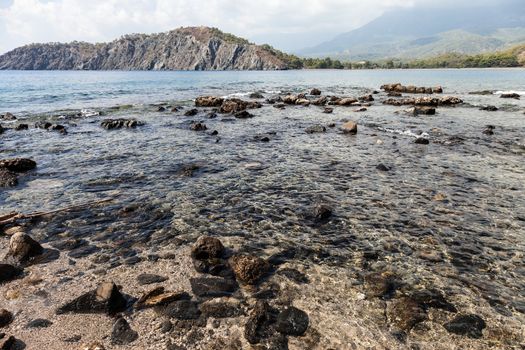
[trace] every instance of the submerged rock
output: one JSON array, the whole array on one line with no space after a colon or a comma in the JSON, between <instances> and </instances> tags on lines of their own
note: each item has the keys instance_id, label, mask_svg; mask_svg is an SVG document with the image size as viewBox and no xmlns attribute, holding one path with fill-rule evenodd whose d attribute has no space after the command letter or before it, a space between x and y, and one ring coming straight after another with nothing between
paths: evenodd
<instances>
[{"instance_id":1,"label":"submerged rock","mask_svg":"<svg viewBox=\"0 0 525 350\"><path fill-rule=\"evenodd\" d=\"M223 102L219 110L220 113L232 113L232 114L243 111L249 109L261 108L263 106L259 102L253 101L246 101L236 98L231 98L233 99L228 99Z\"/></svg>"},{"instance_id":2,"label":"submerged rock","mask_svg":"<svg viewBox=\"0 0 525 350\"><path fill-rule=\"evenodd\" d=\"M396 290L400 284L397 277L393 272L389 271L383 272L376 272L368 274L364 277L365 283L365 292L368 297L377 297L388 298L394 295Z\"/></svg>"},{"instance_id":3,"label":"submerged rock","mask_svg":"<svg viewBox=\"0 0 525 350\"><path fill-rule=\"evenodd\" d=\"M182 300L187 300L192 299L188 293L182 291L174 292L166 292L164 287L157 287L152 290L147 292L140 297L136 303L135 306L136 309L140 309L159 306L165 305L175 301Z\"/></svg>"},{"instance_id":4,"label":"submerged rock","mask_svg":"<svg viewBox=\"0 0 525 350\"><path fill-rule=\"evenodd\" d=\"M11 236L8 253L6 254L5 261L12 261L18 264L23 263L28 261L32 258L42 254L44 250L42 246L28 235L22 232L17 232Z\"/></svg>"},{"instance_id":5,"label":"submerged rock","mask_svg":"<svg viewBox=\"0 0 525 350\"><path fill-rule=\"evenodd\" d=\"M390 322L394 324L397 328L406 332L410 331L416 324L424 321L427 319L427 315L425 311L418 302L410 298L405 297L393 300L388 306L387 309L387 316Z\"/></svg>"},{"instance_id":6,"label":"submerged rock","mask_svg":"<svg viewBox=\"0 0 525 350\"><path fill-rule=\"evenodd\" d=\"M100 284L96 290L88 292L68 303L62 306L57 310L57 314L70 313L99 313L114 314L123 311L127 306L127 301L113 282L105 282Z\"/></svg>"},{"instance_id":7,"label":"submerged rock","mask_svg":"<svg viewBox=\"0 0 525 350\"><path fill-rule=\"evenodd\" d=\"M16 278L21 275L23 271L21 268L14 266L10 264L0 263L0 283L8 282L15 279Z\"/></svg>"},{"instance_id":8,"label":"submerged rock","mask_svg":"<svg viewBox=\"0 0 525 350\"><path fill-rule=\"evenodd\" d=\"M115 129L128 128L135 128L142 125L142 123L134 119L124 119L122 118L118 119L107 119L102 121L100 126L107 130Z\"/></svg>"},{"instance_id":9,"label":"submerged rock","mask_svg":"<svg viewBox=\"0 0 525 350\"><path fill-rule=\"evenodd\" d=\"M238 284L234 281L229 279L221 278L191 278L190 281L191 287L194 294L199 297L209 297L213 298L216 297L229 296L235 292L238 288Z\"/></svg>"},{"instance_id":10,"label":"submerged rock","mask_svg":"<svg viewBox=\"0 0 525 350\"><path fill-rule=\"evenodd\" d=\"M18 124L15 128L16 131L28 130L29 129L29 125L27 124Z\"/></svg>"},{"instance_id":11,"label":"submerged rock","mask_svg":"<svg viewBox=\"0 0 525 350\"><path fill-rule=\"evenodd\" d=\"M186 116L194 116L198 114L199 113L198 109L189 109L191 110L187 110L184 114Z\"/></svg>"},{"instance_id":12,"label":"submerged rock","mask_svg":"<svg viewBox=\"0 0 525 350\"><path fill-rule=\"evenodd\" d=\"M30 159L24 158L14 158L10 159L6 159L0 160L0 168L6 169L13 172L26 172L35 168L36 168L36 162Z\"/></svg>"},{"instance_id":13,"label":"submerged rock","mask_svg":"<svg viewBox=\"0 0 525 350\"><path fill-rule=\"evenodd\" d=\"M322 93L320 89L316 88L314 88L310 91L310 95L317 96L321 95L321 93Z\"/></svg>"},{"instance_id":14,"label":"submerged rock","mask_svg":"<svg viewBox=\"0 0 525 350\"><path fill-rule=\"evenodd\" d=\"M197 131L203 131L207 130L207 126L203 123L197 122L195 122L190 125L190 130Z\"/></svg>"},{"instance_id":15,"label":"submerged rock","mask_svg":"<svg viewBox=\"0 0 525 350\"><path fill-rule=\"evenodd\" d=\"M290 306L285 309L279 313L276 322L276 328L280 333L293 336L302 336L306 331L308 327L309 323L309 318L307 314L303 311L297 308Z\"/></svg>"},{"instance_id":16,"label":"submerged rock","mask_svg":"<svg viewBox=\"0 0 525 350\"><path fill-rule=\"evenodd\" d=\"M278 311L274 309L265 301L258 301L250 313L247 321L245 325L244 335L246 340L251 344L255 344L260 343L263 339L271 337L275 332L273 325L277 319Z\"/></svg>"},{"instance_id":17,"label":"submerged rock","mask_svg":"<svg viewBox=\"0 0 525 350\"><path fill-rule=\"evenodd\" d=\"M487 106L483 106L479 109L481 110L486 111L498 111L498 108L496 106L488 105Z\"/></svg>"},{"instance_id":18,"label":"submerged rock","mask_svg":"<svg viewBox=\"0 0 525 350\"><path fill-rule=\"evenodd\" d=\"M487 125L484 131L483 130L483 134L488 135L492 135L494 134L495 126L491 125Z\"/></svg>"},{"instance_id":19,"label":"submerged rock","mask_svg":"<svg viewBox=\"0 0 525 350\"><path fill-rule=\"evenodd\" d=\"M324 126L317 124L312 126L311 126L306 129L305 130L306 133L310 134L317 133L321 133L326 132L326 128Z\"/></svg>"},{"instance_id":20,"label":"submerged rock","mask_svg":"<svg viewBox=\"0 0 525 350\"><path fill-rule=\"evenodd\" d=\"M242 312L240 308L238 303L226 302L222 302L208 301L200 304L200 310L206 317L223 318L227 318L239 316Z\"/></svg>"},{"instance_id":21,"label":"submerged rock","mask_svg":"<svg viewBox=\"0 0 525 350\"><path fill-rule=\"evenodd\" d=\"M222 243L219 239L213 237L205 236L200 236L192 247L191 250L191 256L195 259L202 260L214 258L220 258L223 254L225 249Z\"/></svg>"},{"instance_id":22,"label":"submerged rock","mask_svg":"<svg viewBox=\"0 0 525 350\"><path fill-rule=\"evenodd\" d=\"M428 145L430 142L427 138L421 137L417 137L414 142L416 144Z\"/></svg>"},{"instance_id":23,"label":"submerged rock","mask_svg":"<svg viewBox=\"0 0 525 350\"><path fill-rule=\"evenodd\" d=\"M319 222L323 222L327 220L331 217L333 212L331 207L325 204L317 204L314 208L313 213L314 219Z\"/></svg>"},{"instance_id":24,"label":"submerged rock","mask_svg":"<svg viewBox=\"0 0 525 350\"><path fill-rule=\"evenodd\" d=\"M234 114L234 117L238 119L244 119L253 118L254 116L254 115L245 110L243 111L241 111Z\"/></svg>"},{"instance_id":25,"label":"submerged rock","mask_svg":"<svg viewBox=\"0 0 525 350\"><path fill-rule=\"evenodd\" d=\"M137 280L140 285L146 285L150 284L163 282L167 280L169 278L160 275L144 273L137 276Z\"/></svg>"},{"instance_id":26,"label":"submerged rock","mask_svg":"<svg viewBox=\"0 0 525 350\"><path fill-rule=\"evenodd\" d=\"M175 318L181 320L192 320L197 319L201 316L201 311L199 310L198 303L194 301L182 299L171 303L162 308L161 313L166 316L171 318Z\"/></svg>"},{"instance_id":27,"label":"submerged rock","mask_svg":"<svg viewBox=\"0 0 525 350\"><path fill-rule=\"evenodd\" d=\"M516 93L505 93L500 95L500 98L513 99L520 99L520 95Z\"/></svg>"},{"instance_id":28,"label":"submerged rock","mask_svg":"<svg viewBox=\"0 0 525 350\"><path fill-rule=\"evenodd\" d=\"M13 187L17 185L18 185L18 176L17 174L6 169L0 168L0 187Z\"/></svg>"},{"instance_id":29,"label":"submerged rock","mask_svg":"<svg viewBox=\"0 0 525 350\"><path fill-rule=\"evenodd\" d=\"M46 319L38 318L39 319L35 319L27 323L25 327L28 328L46 328L52 325L54 323Z\"/></svg>"},{"instance_id":30,"label":"submerged rock","mask_svg":"<svg viewBox=\"0 0 525 350\"><path fill-rule=\"evenodd\" d=\"M391 170L390 168L382 163L380 163L380 164L376 166L376 169L380 171L387 172Z\"/></svg>"},{"instance_id":31,"label":"submerged rock","mask_svg":"<svg viewBox=\"0 0 525 350\"><path fill-rule=\"evenodd\" d=\"M415 115L435 115L436 113L436 109L432 107L428 107L422 106L424 107L414 107L412 113Z\"/></svg>"},{"instance_id":32,"label":"submerged rock","mask_svg":"<svg viewBox=\"0 0 525 350\"><path fill-rule=\"evenodd\" d=\"M264 94L263 96L260 92L254 92L249 95L249 98L254 99L262 99L264 98Z\"/></svg>"},{"instance_id":33,"label":"submerged rock","mask_svg":"<svg viewBox=\"0 0 525 350\"><path fill-rule=\"evenodd\" d=\"M482 337L482 332L486 325L485 321L479 316L474 314L469 314L465 315L460 315L456 317L451 321L443 325L448 332L477 339Z\"/></svg>"},{"instance_id":34,"label":"submerged rock","mask_svg":"<svg viewBox=\"0 0 525 350\"><path fill-rule=\"evenodd\" d=\"M6 327L8 325L12 322L13 318L13 317L12 313L5 309L0 309L0 328Z\"/></svg>"},{"instance_id":35,"label":"submerged rock","mask_svg":"<svg viewBox=\"0 0 525 350\"><path fill-rule=\"evenodd\" d=\"M131 343L138 339L138 333L132 329L128 322L124 318L120 317L116 321L113 326L111 336L111 340L113 344L122 345L126 345Z\"/></svg>"},{"instance_id":36,"label":"submerged rock","mask_svg":"<svg viewBox=\"0 0 525 350\"><path fill-rule=\"evenodd\" d=\"M323 111L323 113L328 114L334 113L333 112L334 109L330 107L325 107Z\"/></svg>"},{"instance_id":37,"label":"submerged rock","mask_svg":"<svg viewBox=\"0 0 525 350\"><path fill-rule=\"evenodd\" d=\"M253 256L239 254L234 256L229 259L230 266L231 266L236 278L241 282L247 284L255 284L268 272L270 267L269 263L265 260L261 258Z\"/></svg>"},{"instance_id":38,"label":"submerged rock","mask_svg":"<svg viewBox=\"0 0 525 350\"><path fill-rule=\"evenodd\" d=\"M2 119L8 121L12 121L17 119L12 113L8 112L4 114L2 114L0 119Z\"/></svg>"}]
</instances>

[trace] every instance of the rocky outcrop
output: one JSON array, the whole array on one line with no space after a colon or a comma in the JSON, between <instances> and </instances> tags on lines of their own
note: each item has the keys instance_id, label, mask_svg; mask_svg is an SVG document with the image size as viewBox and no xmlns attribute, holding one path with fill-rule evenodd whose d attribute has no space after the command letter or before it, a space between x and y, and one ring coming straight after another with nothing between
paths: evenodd
<instances>
[{"instance_id":1,"label":"rocky outcrop","mask_svg":"<svg viewBox=\"0 0 525 350\"><path fill-rule=\"evenodd\" d=\"M277 56L276 51L270 50L265 47L252 44L245 40L232 35L223 33L217 29L205 27L187 27L164 33L148 35L141 34L127 35L109 43L95 44L76 42L65 44L60 43L38 44L32 44L18 48L0 56L0 69L29 70L279 70L288 68L287 63Z\"/></svg>"}]
</instances>

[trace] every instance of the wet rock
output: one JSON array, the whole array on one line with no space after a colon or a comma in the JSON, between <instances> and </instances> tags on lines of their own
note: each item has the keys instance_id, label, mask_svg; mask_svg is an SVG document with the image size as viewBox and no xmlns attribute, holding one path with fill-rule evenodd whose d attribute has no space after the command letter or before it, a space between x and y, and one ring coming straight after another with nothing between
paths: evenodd
<instances>
[{"instance_id":1,"label":"wet rock","mask_svg":"<svg viewBox=\"0 0 525 350\"><path fill-rule=\"evenodd\" d=\"M190 125L190 130L197 131L203 131L207 130L207 126L203 123L197 122L195 122Z\"/></svg>"},{"instance_id":2,"label":"wet rock","mask_svg":"<svg viewBox=\"0 0 525 350\"><path fill-rule=\"evenodd\" d=\"M191 250L191 256L196 259L203 260L213 258L220 258L223 254L225 249L223 245L219 239L213 237L205 236L200 236L192 247Z\"/></svg>"},{"instance_id":3,"label":"wet rock","mask_svg":"<svg viewBox=\"0 0 525 350\"><path fill-rule=\"evenodd\" d=\"M428 107L422 106L424 107L414 107L412 113L415 115L435 115L436 113L436 109L432 107Z\"/></svg>"},{"instance_id":4,"label":"wet rock","mask_svg":"<svg viewBox=\"0 0 525 350\"><path fill-rule=\"evenodd\" d=\"M412 299L407 297L402 297L394 300L387 306L387 316L390 323L394 324L396 328L408 332L418 323L425 321L427 317L426 313L419 303Z\"/></svg>"},{"instance_id":5,"label":"wet rock","mask_svg":"<svg viewBox=\"0 0 525 350\"><path fill-rule=\"evenodd\" d=\"M306 275L299 271L295 269L291 268L284 268L277 271L278 274L282 275L299 284L308 283L309 281Z\"/></svg>"},{"instance_id":6,"label":"wet rock","mask_svg":"<svg viewBox=\"0 0 525 350\"><path fill-rule=\"evenodd\" d=\"M215 130L211 132L210 135L215 136L219 134L220 133L216 130Z\"/></svg>"},{"instance_id":7,"label":"wet rock","mask_svg":"<svg viewBox=\"0 0 525 350\"><path fill-rule=\"evenodd\" d=\"M18 350L17 344L17 340L14 336L10 336L6 338L5 337L0 339L0 350Z\"/></svg>"},{"instance_id":8,"label":"wet rock","mask_svg":"<svg viewBox=\"0 0 525 350\"><path fill-rule=\"evenodd\" d=\"M22 232L18 232L11 236L8 253L6 255L5 260L14 262L20 264L28 261L32 258L42 254L44 250L42 246L28 235Z\"/></svg>"},{"instance_id":9,"label":"wet rock","mask_svg":"<svg viewBox=\"0 0 525 350\"><path fill-rule=\"evenodd\" d=\"M48 129L53 125L49 122L43 121L39 121L34 124L35 128L42 129Z\"/></svg>"},{"instance_id":10,"label":"wet rock","mask_svg":"<svg viewBox=\"0 0 525 350\"><path fill-rule=\"evenodd\" d=\"M313 212L314 220L318 222L322 222L326 221L331 217L333 212L331 207L325 204L317 204L314 208Z\"/></svg>"},{"instance_id":11,"label":"wet rock","mask_svg":"<svg viewBox=\"0 0 525 350\"><path fill-rule=\"evenodd\" d=\"M200 310L206 317L221 318L227 318L239 316L242 312L238 304L230 302L220 302L208 301L200 305Z\"/></svg>"},{"instance_id":12,"label":"wet rock","mask_svg":"<svg viewBox=\"0 0 525 350\"><path fill-rule=\"evenodd\" d=\"M310 91L310 95L317 96L321 95L321 93L322 93L320 89L316 88L314 88Z\"/></svg>"},{"instance_id":13,"label":"wet rock","mask_svg":"<svg viewBox=\"0 0 525 350\"><path fill-rule=\"evenodd\" d=\"M270 138L266 136L264 136L259 139L261 142L269 142L270 140Z\"/></svg>"},{"instance_id":14,"label":"wet rock","mask_svg":"<svg viewBox=\"0 0 525 350\"><path fill-rule=\"evenodd\" d=\"M245 110L243 111L241 111L234 114L234 117L238 119L244 119L253 118L254 116L254 115Z\"/></svg>"},{"instance_id":15,"label":"wet rock","mask_svg":"<svg viewBox=\"0 0 525 350\"><path fill-rule=\"evenodd\" d=\"M208 298L208 297L212 298L216 297L229 296L233 294L238 288L238 284L234 281L229 279L221 278L191 278L190 281L191 287L194 294L199 297Z\"/></svg>"},{"instance_id":16,"label":"wet rock","mask_svg":"<svg viewBox=\"0 0 525 350\"><path fill-rule=\"evenodd\" d=\"M6 159L0 160L0 168L1 168L14 172L26 172L35 168L36 168L36 162L30 159L22 158L14 158L10 159Z\"/></svg>"},{"instance_id":17,"label":"wet rock","mask_svg":"<svg viewBox=\"0 0 525 350\"><path fill-rule=\"evenodd\" d=\"M246 340L251 344L255 344L260 343L263 339L271 337L276 332L273 326L277 319L278 311L269 306L268 302L262 301L258 301L250 313L247 321L245 325L244 335Z\"/></svg>"},{"instance_id":18,"label":"wet rock","mask_svg":"<svg viewBox=\"0 0 525 350\"><path fill-rule=\"evenodd\" d=\"M223 104L224 100L223 98L212 96L201 96L196 98L195 102L195 106L198 107L219 107Z\"/></svg>"},{"instance_id":19,"label":"wet rock","mask_svg":"<svg viewBox=\"0 0 525 350\"><path fill-rule=\"evenodd\" d=\"M8 282L12 280L13 280L21 275L23 271L21 268L14 266L10 264L0 263L0 283Z\"/></svg>"},{"instance_id":20,"label":"wet rock","mask_svg":"<svg viewBox=\"0 0 525 350\"><path fill-rule=\"evenodd\" d=\"M28 130L29 127L28 124L18 124L15 128L16 131Z\"/></svg>"},{"instance_id":21,"label":"wet rock","mask_svg":"<svg viewBox=\"0 0 525 350\"><path fill-rule=\"evenodd\" d=\"M309 134L317 133L321 133L326 132L326 128L323 126L318 124L310 126L304 131Z\"/></svg>"},{"instance_id":22,"label":"wet rock","mask_svg":"<svg viewBox=\"0 0 525 350\"><path fill-rule=\"evenodd\" d=\"M159 106L157 109L157 112L165 112L166 110L167 109L163 106Z\"/></svg>"},{"instance_id":23,"label":"wet rock","mask_svg":"<svg viewBox=\"0 0 525 350\"><path fill-rule=\"evenodd\" d=\"M254 92L249 95L249 98L254 99L260 99L264 98L264 94L263 96L260 92Z\"/></svg>"},{"instance_id":24,"label":"wet rock","mask_svg":"<svg viewBox=\"0 0 525 350\"><path fill-rule=\"evenodd\" d=\"M13 317L12 313L5 309L0 309L0 328L6 327L8 325L12 322L13 318Z\"/></svg>"},{"instance_id":25,"label":"wet rock","mask_svg":"<svg viewBox=\"0 0 525 350\"><path fill-rule=\"evenodd\" d=\"M453 304L449 303L441 292L433 289L425 289L413 292L410 297L425 309L431 308L435 308L445 310L451 312L457 312L457 310Z\"/></svg>"},{"instance_id":26,"label":"wet rock","mask_svg":"<svg viewBox=\"0 0 525 350\"><path fill-rule=\"evenodd\" d=\"M308 327L309 323L309 318L307 314L303 311L297 308L290 306L285 309L281 312L279 314L276 321L276 328L280 333L293 336L302 336L306 331Z\"/></svg>"},{"instance_id":27,"label":"wet rock","mask_svg":"<svg viewBox=\"0 0 525 350\"><path fill-rule=\"evenodd\" d=\"M163 333L167 333L171 331L173 327L173 324L168 320L163 320L160 326L160 332Z\"/></svg>"},{"instance_id":28,"label":"wet rock","mask_svg":"<svg viewBox=\"0 0 525 350\"><path fill-rule=\"evenodd\" d=\"M434 93L439 94L444 92L441 86L431 87L418 87L410 85L411 86L404 86L398 82L393 84L385 84L380 87L387 92L407 93L416 94L430 94Z\"/></svg>"},{"instance_id":29,"label":"wet rock","mask_svg":"<svg viewBox=\"0 0 525 350\"><path fill-rule=\"evenodd\" d=\"M6 113L2 115L1 114L1 119L8 121L12 121L17 119L12 113L8 112Z\"/></svg>"},{"instance_id":30,"label":"wet rock","mask_svg":"<svg viewBox=\"0 0 525 350\"><path fill-rule=\"evenodd\" d=\"M82 258L98 252L100 249L99 247L92 245L83 245L85 246L80 246L71 250L68 254L69 257L76 259Z\"/></svg>"},{"instance_id":31,"label":"wet rock","mask_svg":"<svg viewBox=\"0 0 525 350\"><path fill-rule=\"evenodd\" d=\"M520 95L516 93L505 93L500 95L500 98L513 99L520 99Z\"/></svg>"},{"instance_id":32,"label":"wet rock","mask_svg":"<svg viewBox=\"0 0 525 350\"><path fill-rule=\"evenodd\" d=\"M342 132L346 134L356 134L357 132L357 123L356 123L352 121L347 121L349 122L344 123L341 127Z\"/></svg>"},{"instance_id":33,"label":"wet rock","mask_svg":"<svg viewBox=\"0 0 525 350\"><path fill-rule=\"evenodd\" d=\"M330 107L325 107L323 111L323 113L328 114L334 113L333 112L334 109Z\"/></svg>"},{"instance_id":34,"label":"wet rock","mask_svg":"<svg viewBox=\"0 0 525 350\"><path fill-rule=\"evenodd\" d=\"M396 276L393 272L389 271L383 272L376 272L368 274L364 277L365 283L365 292L368 297L376 297L389 298L394 295L396 290L400 284Z\"/></svg>"},{"instance_id":35,"label":"wet rock","mask_svg":"<svg viewBox=\"0 0 525 350\"><path fill-rule=\"evenodd\" d=\"M146 274L141 274L137 276L137 280L140 286L141 285L146 285L150 284L163 282L167 280L169 278L160 275L152 274L144 273Z\"/></svg>"},{"instance_id":36,"label":"wet rock","mask_svg":"<svg viewBox=\"0 0 525 350\"><path fill-rule=\"evenodd\" d=\"M367 111L367 108L363 107L362 108L356 109L355 108L354 112L363 112Z\"/></svg>"},{"instance_id":37,"label":"wet rock","mask_svg":"<svg viewBox=\"0 0 525 350\"><path fill-rule=\"evenodd\" d=\"M233 99L228 99L224 101L219 110L220 113L232 113L232 114L243 111L249 109L261 108L263 106L259 102L253 101L244 101L240 99L236 98L231 98Z\"/></svg>"},{"instance_id":38,"label":"wet rock","mask_svg":"<svg viewBox=\"0 0 525 350\"><path fill-rule=\"evenodd\" d=\"M25 328L46 328L52 325L53 323L50 321L46 319L40 319L35 319L26 324Z\"/></svg>"},{"instance_id":39,"label":"wet rock","mask_svg":"<svg viewBox=\"0 0 525 350\"><path fill-rule=\"evenodd\" d=\"M281 103L277 103L279 104L276 104L273 106L274 108L284 110L286 108L285 104Z\"/></svg>"},{"instance_id":40,"label":"wet rock","mask_svg":"<svg viewBox=\"0 0 525 350\"><path fill-rule=\"evenodd\" d=\"M187 110L184 114L186 116L194 116L198 114L199 113L198 109L191 109Z\"/></svg>"},{"instance_id":41,"label":"wet rock","mask_svg":"<svg viewBox=\"0 0 525 350\"><path fill-rule=\"evenodd\" d=\"M427 138L421 137L417 137L414 142L415 144L428 145L430 142Z\"/></svg>"},{"instance_id":42,"label":"wet rock","mask_svg":"<svg viewBox=\"0 0 525 350\"><path fill-rule=\"evenodd\" d=\"M304 98L298 98L295 103L297 105L308 106L310 105L310 101L308 99Z\"/></svg>"},{"instance_id":43,"label":"wet rock","mask_svg":"<svg viewBox=\"0 0 525 350\"><path fill-rule=\"evenodd\" d=\"M369 95L366 95L358 97L358 100L361 102L373 102L375 100L373 96L371 94L367 94Z\"/></svg>"},{"instance_id":44,"label":"wet rock","mask_svg":"<svg viewBox=\"0 0 525 350\"><path fill-rule=\"evenodd\" d=\"M491 125L487 125L484 131L483 130L483 134L488 135L494 135L495 126Z\"/></svg>"},{"instance_id":45,"label":"wet rock","mask_svg":"<svg viewBox=\"0 0 525 350\"><path fill-rule=\"evenodd\" d=\"M135 309L142 309L146 308L159 306L166 305L172 302L180 300L187 300L191 299L190 295L184 291L172 292L166 292L164 287L157 287L152 290L145 293L139 298L135 305Z\"/></svg>"},{"instance_id":46,"label":"wet rock","mask_svg":"<svg viewBox=\"0 0 525 350\"><path fill-rule=\"evenodd\" d=\"M445 96L439 99L439 104L442 105L454 105L463 103L463 102L460 98L452 96Z\"/></svg>"},{"instance_id":47,"label":"wet rock","mask_svg":"<svg viewBox=\"0 0 525 350\"><path fill-rule=\"evenodd\" d=\"M380 164L376 166L376 169L380 171L387 172L391 170L389 167L381 163Z\"/></svg>"},{"instance_id":48,"label":"wet rock","mask_svg":"<svg viewBox=\"0 0 525 350\"><path fill-rule=\"evenodd\" d=\"M116 321L113 326L111 336L111 343L119 345L126 345L131 343L138 339L138 333L132 329L128 322L124 318L120 317Z\"/></svg>"},{"instance_id":49,"label":"wet rock","mask_svg":"<svg viewBox=\"0 0 525 350\"><path fill-rule=\"evenodd\" d=\"M5 130L0 123L0 134L2 134L6 131Z\"/></svg>"},{"instance_id":50,"label":"wet rock","mask_svg":"<svg viewBox=\"0 0 525 350\"><path fill-rule=\"evenodd\" d=\"M5 187L3 188L9 187L13 187L18 185L18 176L17 174L6 169L0 168L0 187Z\"/></svg>"},{"instance_id":51,"label":"wet rock","mask_svg":"<svg viewBox=\"0 0 525 350\"><path fill-rule=\"evenodd\" d=\"M258 291L252 295L253 298L263 300L276 299L279 293L279 287L274 285L268 288Z\"/></svg>"},{"instance_id":52,"label":"wet rock","mask_svg":"<svg viewBox=\"0 0 525 350\"><path fill-rule=\"evenodd\" d=\"M498 108L495 106L490 105L486 106L482 106L480 109L480 110L487 111L498 111Z\"/></svg>"},{"instance_id":53,"label":"wet rock","mask_svg":"<svg viewBox=\"0 0 525 350\"><path fill-rule=\"evenodd\" d=\"M138 126L144 125L142 123L134 119L126 119L122 118L118 119L107 119L102 121L100 126L107 130L126 128L135 128Z\"/></svg>"},{"instance_id":54,"label":"wet rock","mask_svg":"<svg viewBox=\"0 0 525 350\"><path fill-rule=\"evenodd\" d=\"M269 270L270 266L268 262L261 258L253 256L240 254L239 255L235 255L229 259L230 266L231 266L237 280L243 283L252 285L257 283Z\"/></svg>"},{"instance_id":55,"label":"wet rock","mask_svg":"<svg viewBox=\"0 0 525 350\"><path fill-rule=\"evenodd\" d=\"M162 308L161 313L166 316L171 318L175 318L181 320L192 320L197 319L201 316L201 311L199 310L198 303L194 301L188 300L179 300L168 304Z\"/></svg>"},{"instance_id":56,"label":"wet rock","mask_svg":"<svg viewBox=\"0 0 525 350\"><path fill-rule=\"evenodd\" d=\"M357 102L358 102L358 100L354 98L342 98L336 102L337 105L344 106L350 106Z\"/></svg>"},{"instance_id":57,"label":"wet rock","mask_svg":"<svg viewBox=\"0 0 525 350\"><path fill-rule=\"evenodd\" d=\"M233 277L233 273L229 265L226 260L223 259L213 258L203 260L193 259L193 264L196 271L202 273L207 273L216 276L231 278Z\"/></svg>"},{"instance_id":58,"label":"wet rock","mask_svg":"<svg viewBox=\"0 0 525 350\"><path fill-rule=\"evenodd\" d=\"M68 303L62 306L57 310L57 314L72 313L99 313L114 314L127 308L127 301L113 282L105 282L100 284L96 290L88 292Z\"/></svg>"},{"instance_id":59,"label":"wet rock","mask_svg":"<svg viewBox=\"0 0 525 350\"><path fill-rule=\"evenodd\" d=\"M214 119L218 117L218 114L214 112L211 112L207 114L206 117L210 119Z\"/></svg>"},{"instance_id":60,"label":"wet rock","mask_svg":"<svg viewBox=\"0 0 525 350\"><path fill-rule=\"evenodd\" d=\"M285 104L295 104L298 99L298 96L294 95L286 95L288 96L284 96L283 99L282 99Z\"/></svg>"},{"instance_id":61,"label":"wet rock","mask_svg":"<svg viewBox=\"0 0 525 350\"><path fill-rule=\"evenodd\" d=\"M482 332L486 325L485 321L479 316L474 314L469 314L465 315L460 315L456 317L451 321L443 325L448 332L476 339L482 337Z\"/></svg>"},{"instance_id":62,"label":"wet rock","mask_svg":"<svg viewBox=\"0 0 525 350\"><path fill-rule=\"evenodd\" d=\"M320 97L311 101L310 100L311 104L318 106L323 106L327 104L328 102L328 97L324 96L322 97Z\"/></svg>"}]
</instances>

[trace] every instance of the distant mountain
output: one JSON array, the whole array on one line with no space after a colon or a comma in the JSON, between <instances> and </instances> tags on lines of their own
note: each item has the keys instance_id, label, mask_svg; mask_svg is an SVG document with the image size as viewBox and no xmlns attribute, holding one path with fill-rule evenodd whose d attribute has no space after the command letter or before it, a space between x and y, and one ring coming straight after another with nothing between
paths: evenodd
<instances>
[{"instance_id":1,"label":"distant mountain","mask_svg":"<svg viewBox=\"0 0 525 350\"><path fill-rule=\"evenodd\" d=\"M387 58L416 58L429 57L452 52L467 54L474 54L504 49L525 41L525 0L502 0L493 5L478 6L474 3L468 7L446 8L439 8L417 7L390 11L364 26L355 30L340 35L331 40L297 53L303 56L320 57L329 56L335 58L356 60L360 59L369 60L377 60Z\"/></svg>"},{"instance_id":2,"label":"distant mountain","mask_svg":"<svg viewBox=\"0 0 525 350\"><path fill-rule=\"evenodd\" d=\"M92 44L83 42L35 44L20 47L0 56L0 69L27 70L272 70L287 69L286 55L268 46L259 46L250 43L246 40L220 31L214 28L202 27L186 27L164 33L148 35L142 34L127 35L110 43Z\"/></svg>"}]
</instances>

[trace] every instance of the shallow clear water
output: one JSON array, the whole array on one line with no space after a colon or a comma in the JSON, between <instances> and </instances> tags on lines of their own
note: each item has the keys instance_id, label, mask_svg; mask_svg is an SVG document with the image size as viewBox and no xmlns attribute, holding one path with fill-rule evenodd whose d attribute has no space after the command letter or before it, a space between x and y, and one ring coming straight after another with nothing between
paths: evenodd
<instances>
[{"instance_id":1,"label":"shallow clear water","mask_svg":"<svg viewBox=\"0 0 525 350\"><path fill-rule=\"evenodd\" d=\"M0 158L29 157L38 162L38 169L22 178L18 187L0 191L1 212L49 210L115 195L117 199L110 205L59 215L38 224L32 231L39 239L52 242L67 237L80 237L102 252L120 252L111 264L118 264L132 256L154 252L156 246L175 241L191 242L202 233L241 238L241 249L266 256L285 250L294 250L294 261L315 275L316 265L331 267L342 281L360 281L363 274L393 269L400 276L408 289L423 285L439 288L464 311L478 312L503 328L506 321L523 322L525 309L525 105L524 100L505 100L496 95L468 95L477 90L525 91L525 70L340 71L238 72L0 72L0 111L13 111L22 120L2 123L6 128L25 119L31 124L39 120L56 121L68 127L68 135L32 128L27 131L8 131L0 136ZM225 95L262 91L267 98L280 91L302 92L318 86L327 94L358 96L392 82L428 86L443 85L445 93L461 97L467 103L455 108L439 107L437 115L413 117L400 112L403 108L382 105L383 92L366 112L358 113L347 107L336 107L333 114L322 114L322 108L290 106L281 111L267 104L252 112L256 117L242 121L223 114L208 120L205 108L195 117L182 116L196 96L204 94ZM359 122L359 133L354 136L343 135L334 127L323 134L308 134L303 130L314 124L340 124L347 119ZM116 117L135 118L146 124L133 130L103 130L99 121ZM335 211L328 223L316 224L309 217L315 203L328 203ZM157 112L157 102L185 106L181 112ZM429 134L430 145L417 145L406 132ZM84 108L105 112L104 116L83 117L70 115ZM197 120L207 124L207 132L191 132L188 125ZM479 111L480 106L490 104L501 108L496 112ZM488 123L496 127L494 136L481 134ZM388 173L376 170L380 162L392 169ZM260 135L269 135L269 143L257 141ZM191 177L184 173L187 167L195 167ZM366 261L367 252L374 252L372 261ZM430 261L427 254L436 253L438 258ZM117 110L106 107L131 104ZM437 194L444 195L445 200L435 200Z\"/></svg>"}]
</instances>

